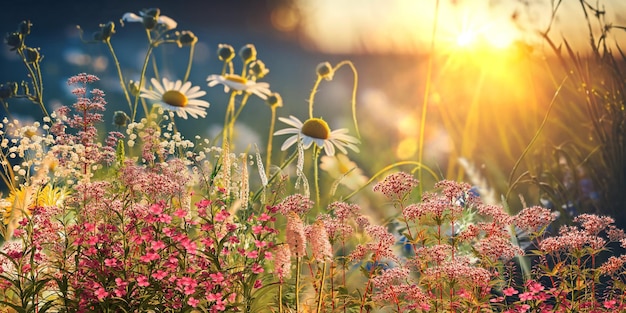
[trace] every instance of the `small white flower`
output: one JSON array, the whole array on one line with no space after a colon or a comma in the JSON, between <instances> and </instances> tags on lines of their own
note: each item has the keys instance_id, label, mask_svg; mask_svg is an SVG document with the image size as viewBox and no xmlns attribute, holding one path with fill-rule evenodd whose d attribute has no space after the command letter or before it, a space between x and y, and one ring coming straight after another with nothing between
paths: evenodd
<instances>
[{"instance_id":1,"label":"small white flower","mask_svg":"<svg viewBox=\"0 0 626 313\"><path fill-rule=\"evenodd\" d=\"M146 18L152 18L155 16L145 11L140 11L138 15L134 13L130 12L125 13L122 18L122 21L127 22L139 22L144 23ZM177 27L177 22L171 18L167 16L157 14L156 22L165 26L168 30L173 29Z\"/></svg>"},{"instance_id":2,"label":"small white flower","mask_svg":"<svg viewBox=\"0 0 626 313\"><path fill-rule=\"evenodd\" d=\"M344 154L347 154L346 147L356 152L360 152L356 145L360 141L356 138L347 134L348 130L344 128L331 131L326 122L319 118L310 118L303 123L296 117L290 115L289 119L285 118L279 118L280 121L294 127L290 128L285 128L274 133L274 135L294 134L285 141L280 149L284 151L294 144L301 138L303 146L306 150L314 143L325 151L326 155L333 156L335 153L335 147Z\"/></svg>"},{"instance_id":3,"label":"small white flower","mask_svg":"<svg viewBox=\"0 0 626 313\"><path fill-rule=\"evenodd\" d=\"M185 82L184 85L180 79L175 82L171 82L166 78L162 79L163 85L153 77L151 80L153 90L142 89L140 96L147 99L154 100L164 109L175 113L180 117L186 119L188 114L195 118L207 116L206 109L210 105L207 101L196 99L203 96L207 93L201 90L199 86L191 87L191 82Z\"/></svg>"},{"instance_id":4,"label":"small white flower","mask_svg":"<svg viewBox=\"0 0 626 313\"><path fill-rule=\"evenodd\" d=\"M266 100L271 93L270 86L267 82L258 82L251 80L249 80L239 75L231 74L227 74L225 75L211 75L207 77L208 85L209 87L213 87L219 84L224 84L224 92L229 92L231 88L238 91L243 91L251 93L257 95L260 99Z\"/></svg>"}]
</instances>

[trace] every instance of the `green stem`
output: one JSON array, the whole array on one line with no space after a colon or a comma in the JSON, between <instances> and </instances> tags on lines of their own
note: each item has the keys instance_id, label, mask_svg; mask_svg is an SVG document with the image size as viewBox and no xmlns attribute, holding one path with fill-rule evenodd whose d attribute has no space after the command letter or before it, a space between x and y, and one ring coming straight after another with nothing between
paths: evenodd
<instances>
[{"instance_id":1,"label":"green stem","mask_svg":"<svg viewBox=\"0 0 626 313\"><path fill-rule=\"evenodd\" d=\"M509 176L508 183L508 188L504 198L505 202L507 201L510 194L513 188L512 182L514 174L519 166L521 162L529 151L532 146L539 136L543 129L547 121L549 115L559 93L564 84L567 79L567 75L560 84L554 94L542 121L534 135L531 140L515 163L511 172Z\"/></svg>"},{"instance_id":2,"label":"green stem","mask_svg":"<svg viewBox=\"0 0 626 313\"><path fill-rule=\"evenodd\" d=\"M296 270L295 289L295 308L296 312L299 312L299 285L300 279L301 263L301 259L298 255L298 257L296 257Z\"/></svg>"},{"instance_id":3,"label":"green stem","mask_svg":"<svg viewBox=\"0 0 626 313\"><path fill-rule=\"evenodd\" d=\"M321 208L320 202L320 198L319 177L319 166L318 162L320 153L321 152L321 148L316 145L314 146L313 157L314 173L314 177L316 196L316 202L315 204L317 208Z\"/></svg>"},{"instance_id":4,"label":"green stem","mask_svg":"<svg viewBox=\"0 0 626 313\"><path fill-rule=\"evenodd\" d=\"M309 98L309 118L313 118L313 110L315 93L316 93L320 83L322 79L322 77L318 75L311 92Z\"/></svg>"},{"instance_id":5,"label":"green stem","mask_svg":"<svg viewBox=\"0 0 626 313\"><path fill-rule=\"evenodd\" d=\"M193 58L195 50L195 44L192 44L190 48L189 59L185 75L183 81L184 82L186 82L189 78L192 65L193 61Z\"/></svg>"},{"instance_id":6,"label":"green stem","mask_svg":"<svg viewBox=\"0 0 626 313\"><path fill-rule=\"evenodd\" d=\"M325 277L325 273L327 265L327 264L325 261L323 265L322 272L320 282L318 297L317 304L317 308L316 312L319 313L321 312L322 300L323 289Z\"/></svg>"},{"instance_id":7,"label":"green stem","mask_svg":"<svg viewBox=\"0 0 626 313\"><path fill-rule=\"evenodd\" d=\"M273 144L273 134L275 125L276 113L276 108L275 106L271 106L271 119L268 137L266 153L266 165L265 169L266 171L266 175L270 175L269 174L271 163L272 152Z\"/></svg>"},{"instance_id":8,"label":"green stem","mask_svg":"<svg viewBox=\"0 0 626 313\"><path fill-rule=\"evenodd\" d=\"M45 115L49 117L49 115L47 111L43 102L43 78L41 73L41 69L38 63L35 66L37 72L38 88L38 92L39 94L38 99L38 103L41 109ZM35 79L34 77L33 80Z\"/></svg>"},{"instance_id":9,"label":"green stem","mask_svg":"<svg viewBox=\"0 0 626 313\"><path fill-rule=\"evenodd\" d=\"M234 118L234 105L236 94L236 92L231 92L225 116L224 123L224 129L222 130L223 134L223 143L229 142L230 144L230 140L232 135L231 130L232 132L231 123Z\"/></svg>"},{"instance_id":10,"label":"green stem","mask_svg":"<svg viewBox=\"0 0 626 313\"><path fill-rule=\"evenodd\" d=\"M338 70L342 65L348 65L351 69L353 73L354 79L351 102L352 115L353 121L357 135L359 139L361 138L360 133L358 126L356 114L356 98L358 86L358 73L353 63L348 60L344 60L337 64L333 70L334 71Z\"/></svg>"},{"instance_id":11,"label":"green stem","mask_svg":"<svg viewBox=\"0 0 626 313\"><path fill-rule=\"evenodd\" d=\"M127 88L122 72L120 63L118 59L110 41L108 38L105 42L108 48L114 61L120 82L123 92L128 104L130 109L132 110L132 104Z\"/></svg>"},{"instance_id":12,"label":"green stem","mask_svg":"<svg viewBox=\"0 0 626 313\"><path fill-rule=\"evenodd\" d=\"M145 75L150 57L152 51L154 47L152 43L148 47L142 68L142 70L140 74L139 87L142 88L145 79ZM135 121L139 99L139 95L135 96L131 121ZM148 115L147 109L146 111L146 115Z\"/></svg>"}]
</instances>

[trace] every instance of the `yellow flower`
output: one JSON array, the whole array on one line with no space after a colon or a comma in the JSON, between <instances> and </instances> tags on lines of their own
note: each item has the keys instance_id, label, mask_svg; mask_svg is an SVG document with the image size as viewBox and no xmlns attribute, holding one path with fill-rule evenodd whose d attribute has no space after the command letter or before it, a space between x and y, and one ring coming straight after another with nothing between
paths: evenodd
<instances>
[{"instance_id":1,"label":"yellow flower","mask_svg":"<svg viewBox=\"0 0 626 313\"><path fill-rule=\"evenodd\" d=\"M363 174L360 168L344 154L339 153L332 156L322 156L321 159L320 169L326 171L331 177L351 190L356 190L366 184L368 180Z\"/></svg>"}]
</instances>

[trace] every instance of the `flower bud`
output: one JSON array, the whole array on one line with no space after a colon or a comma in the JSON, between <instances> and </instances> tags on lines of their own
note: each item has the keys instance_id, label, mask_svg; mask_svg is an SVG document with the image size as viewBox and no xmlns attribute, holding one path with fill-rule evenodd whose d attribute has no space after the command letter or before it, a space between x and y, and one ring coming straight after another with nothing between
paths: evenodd
<instances>
[{"instance_id":1,"label":"flower bud","mask_svg":"<svg viewBox=\"0 0 626 313\"><path fill-rule=\"evenodd\" d=\"M239 55L244 62L250 62L256 60L257 55L257 51L254 45L252 44L247 44L241 48L239 52Z\"/></svg>"},{"instance_id":2,"label":"flower bud","mask_svg":"<svg viewBox=\"0 0 626 313\"><path fill-rule=\"evenodd\" d=\"M109 23L103 24L100 25L102 34L103 40L108 40L115 32L115 25L111 20Z\"/></svg>"},{"instance_id":3,"label":"flower bud","mask_svg":"<svg viewBox=\"0 0 626 313\"><path fill-rule=\"evenodd\" d=\"M18 84L14 82L10 82L6 84L0 84L0 99L3 100L10 98L16 95L18 90Z\"/></svg>"},{"instance_id":4,"label":"flower bud","mask_svg":"<svg viewBox=\"0 0 626 313\"><path fill-rule=\"evenodd\" d=\"M41 57L38 49L37 49L29 47L25 48L25 58L27 63L37 63L40 61Z\"/></svg>"},{"instance_id":5,"label":"flower bud","mask_svg":"<svg viewBox=\"0 0 626 313\"><path fill-rule=\"evenodd\" d=\"M115 111L114 114L114 120L113 124L118 127L125 127L130 120L130 117L123 111Z\"/></svg>"},{"instance_id":6,"label":"flower bud","mask_svg":"<svg viewBox=\"0 0 626 313\"><path fill-rule=\"evenodd\" d=\"M20 23L18 27L18 32L23 35L29 35L30 33L30 29L32 25L32 24L29 20L25 20Z\"/></svg>"},{"instance_id":7,"label":"flower bud","mask_svg":"<svg viewBox=\"0 0 626 313\"><path fill-rule=\"evenodd\" d=\"M143 23L146 28L146 29L151 30L155 28L158 23L158 19L160 15L160 9L158 8L149 8L151 9L146 9L142 11L140 15L141 15L143 19Z\"/></svg>"},{"instance_id":8,"label":"flower bud","mask_svg":"<svg viewBox=\"0 0 626 313\"><path fill-rule=\"evenodd\" d=\"M191 46L195 44L198 40L198 39L193 32L189 31L182 31L178 36L177 41L177 45L178 43L179 47L186 46Z\"/></svg>"},{"instance_id":9,"label":"flower bud","mask_svg":"<svg viewBox=\"0 0 626 313\"><path fill-rule=\"evenodd\" d=\"M264 63L260 60L253 61L250 65L249 69L251 74L258 79L263 78L268 72L269 74L269 69L267 69Z\"/></svg>"},{"instance_id":10,"label":"flower bud","mask_svg":"<svg viewBox=\"0 0 626 313\"><path fill-rule=\"evenodd\" d=\"M6 35L5 40L6 44L9 46L11 51L14 51L18 49L23 47L22 36L20 33L15 32Z\"/></svg>"},{"instance_id":11,"label":"flower bud","mask_svg":"<svg viewBox=\"0 0 626 313\"><path fill-rule=\"evenodd\" d=\"M266 102L269 106L273 108L277 107L281 107L283 106L283 102L282 98L279 93L271 93L273 94L269 95L266 101Z\"/></svg>"},{"instance_id":12,"label":"flower bud","mask_svg":"<svg viewBox=\"0 0 626 313\"><path fill-rule=\"evenodd\" d=\"M151 30L155 28L158 23L158 21L156 17L150 16L144 16L143 19L143 24L146 29Z\"/></svg>"},{"instance_id":13,"label":"flower bud","mask_svg":"<svg viewBox=\"0 0 626 313\"><path fill-rule=\"evenodd\" d=\"M332 80L333 76L333 70L331 65L327 62L323 62L323 63L318 64L316 68L316 72L318 76L327 80Z\"/></svg>"},{"instance_id":14,"label":"flower bud","mask_svg":"<svg viewBox=\"0 0 626 313\"><path fill-rule=\"evenodd\" d=\"M160 9L158 8L149 8L151 9L147 9L143 10L143 15L144 17L148 16L152 17L157 18L160 16Z\"/></svg>"},{"instance_id":15,"label":"flower bud","mask_svg":"<svg viewBox=\"0 0 626 313\"><path fill-rule=\"evenodd\" d=\"M139 86L139 83L132 80L130 80L128 86L129 92L135 97L139 95L141 90L141 86Z\"/></svg>"},{"instance_id":16,"label":"flower bud","mask_svg":"<svg viewBox=\"0 0 626 313\"><path fill-rule=\"evenodd\" d=\"M218 52L217 50L219 60L220 60L224 62L229 62L234 58L235 54L233 47L227 44L219 44L218 47Z\"/></svg>"}]
</instances>

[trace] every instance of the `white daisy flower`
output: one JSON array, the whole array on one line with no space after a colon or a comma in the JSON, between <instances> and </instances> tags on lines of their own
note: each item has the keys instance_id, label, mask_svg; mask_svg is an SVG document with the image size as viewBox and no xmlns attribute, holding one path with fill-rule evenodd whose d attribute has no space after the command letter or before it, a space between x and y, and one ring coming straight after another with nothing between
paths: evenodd
<instances>
[{"instance_id":1,"label":"white daisy flower","mask_svg":"<svg viewBox=\"0 0 626 313\"><path fill-rule=\"evenodd\" d=\"M274 133L274 135L294 134L285 141L281 147L283 151L287 149L291 146L296 143L299 138L302 138L303 148L308 149L314 143L325 151L326 155L333 156L335 153L335 147L344 154L347 154L346 147L356 152L360 152L357 146L359 140L353 136L347 135L348 130L344 128L331 131L328 125L323 119L317 118L310 118L303 123L296 117L290 115L289 119L285 118L279 118L280 121L294 127L290 128L285 128Z\"/></svg>"},{"instance_id":2,"label":"white daisy flower","mask_svg":"<svg viewBox=\"0 0 626 313\"><path fill-rule=\"evenodd\" d=\"M162 79L163 85L156 79L152 77L151 82L154 89L151 90L143 89L141 91L140 97L156 101L161 106L165 109L176 113L180 117L186 119L188 114L195 118L207 116L206 109L210 105L207 101L196 99L203 96L207 93L201 90L199 86L192 87L191 82L185 82L184 85L180 79L175 82L171 82L166 78Z\"/></svg>"},{"instance_id":3,"label":"white daisy flower","mask_svg":"<svg viewBox=\"0 0 626 313\"><path fill-rule=\"evenodd\" d=\"M140 22L145 24L148 29L152 29L155 25L152 24L152 20L156 17L156 23L164 25L168 30L176 28L177 22L168 16L160 15L158 9L148 9L150 10L140 11L138 15L134 13L130 12L125 13L122 18L122 21L127 22Z\"/></svg>"},{"instance_id":4,"label":"white daisy flower","mask_svg":"<svg viewBox=\"0 0 626 313\"><path fill-rule=\"evenodd\" d=\"M251 80L249 80L239 75L233 74L228 74L224 75L210 75L207 79L209 87L213 87L219 84L224 84L224 92L229 92L231 88L238 91L243 91L251 93L257 95L260 99L266 100L271 93L270 86L267 82L258 82Z\"/></svg>"}]
</instances>

